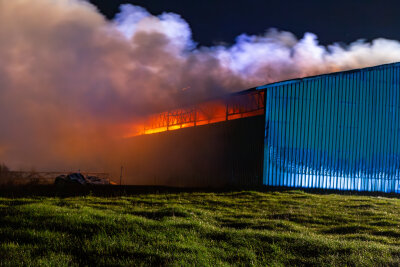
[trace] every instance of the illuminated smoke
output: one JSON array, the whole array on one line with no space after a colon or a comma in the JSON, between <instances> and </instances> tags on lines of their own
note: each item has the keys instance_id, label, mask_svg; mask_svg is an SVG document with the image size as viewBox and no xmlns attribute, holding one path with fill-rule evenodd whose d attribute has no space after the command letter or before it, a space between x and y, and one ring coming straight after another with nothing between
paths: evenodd
<instances>
[{"instance_id":1,"label":"illuminated smoke","mask_svg":"<svg viewBox=\"0 0 400 267\"><path fill-rule=\"evenodd\" d=\"M112 153L104 154L105 148L111 147L115 139L123 135L127 125L137 116L160 111L170 107L281 80L400 61L400 42L378 38L370 43L358 41L345 47L335 44L327 47L319 45L315 35L307 32L300 41L291 33L271 29L261 36L239 35L235 44L227 46L200 47L192 40L190 26L178 14L164 13L158 16L151 15L143 8L124 4L114 21L108 21L89 3L76 0L0 0L0 160L17 169L35 165L38 169L71 168L95 168L108 166L109 158L115 158Z\"/></svg>"}]
</instances>

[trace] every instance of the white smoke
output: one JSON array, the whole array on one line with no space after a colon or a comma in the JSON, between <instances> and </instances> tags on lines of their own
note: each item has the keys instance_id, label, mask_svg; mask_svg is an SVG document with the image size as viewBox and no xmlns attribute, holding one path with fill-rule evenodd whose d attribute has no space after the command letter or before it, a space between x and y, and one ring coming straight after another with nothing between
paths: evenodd
<instances>
[{"instance_id":1,"label":"white smoke","mask_svg":"<svg viewBox=\"0 0 400 267\"><path fill-rule=\"evenodd\" d=\"M178 14L165 13L155 16L138 6L123 5L113 21L107 21L97 9L85 1L73 0L0 0L0 160L15 166L35 166L39 168L76 167L88 158L95 159L93 165L101 165L105 162L96 148L105 144L110 139L124 135L124 126L137 116L163 110L170 107L281 80L400 61L400 43L394 40L378 39L371 42L357 41L347 46L335 44L326 47L318 44L317 36L307 32L299 41L292 33L271 29L261 36L240 35L233 45L206 47L198 46L192 38L190 27Z\"/></svg>"}]
</instances>

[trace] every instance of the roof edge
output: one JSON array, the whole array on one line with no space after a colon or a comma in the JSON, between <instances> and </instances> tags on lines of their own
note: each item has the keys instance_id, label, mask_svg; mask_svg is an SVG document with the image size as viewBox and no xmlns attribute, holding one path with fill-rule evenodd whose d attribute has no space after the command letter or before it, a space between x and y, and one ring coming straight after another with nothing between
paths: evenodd
<instances>
[{"instance_id":1,"label":"roof edge","mask_svg":"<svg viewBox=\"0 0 400 267\"><path fill-rule=\"evenodd\" d=\"M390 66L399 66L400 68L400 62L392 62L394 63L390 63L384 64L368 67L356 69L353 69L345 71L341 71L310 76L302 77L303 78L298 78L276 82L255 87L256 90L259 90L273 88L278 86L292 84L304 81L317 79L319 78L341 74L354 73L352 72L368 71L377 69L386 68Z\"/></svg>"}]
</instances>

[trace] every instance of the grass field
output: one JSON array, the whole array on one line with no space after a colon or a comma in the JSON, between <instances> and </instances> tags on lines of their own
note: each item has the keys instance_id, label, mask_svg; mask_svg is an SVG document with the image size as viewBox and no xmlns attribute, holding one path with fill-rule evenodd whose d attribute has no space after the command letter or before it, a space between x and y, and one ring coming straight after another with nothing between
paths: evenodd
<instances>
[{"instance_id":1,"label":"grass field","mask_svg":"<svg viewBox=\"0 0 400 267\"><path fill-rule=\"evenodd\" d=\"M347 265L400 265L400 200L389 198L327 194L327 195L310 194L299 191L286 191L282 192L180 193L146 194L112 198L90 196L65 198L36 197L24 198L0 198L0 266L28 265L33 266L63 266L86 265L102 266L135 265L167 265L202 266L245 265L266 266L309 265L340 266Z\"/></svg>"}]
</instances>

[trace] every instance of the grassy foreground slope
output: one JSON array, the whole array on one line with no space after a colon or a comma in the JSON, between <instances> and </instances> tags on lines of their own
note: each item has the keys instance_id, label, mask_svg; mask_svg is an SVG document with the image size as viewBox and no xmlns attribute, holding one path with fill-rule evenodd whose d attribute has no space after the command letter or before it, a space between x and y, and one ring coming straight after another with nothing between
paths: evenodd
<instances>
[{"instance_id":1,"label":"grassy foreground slope","mask_svg":"<svg viewBox=\"0 0 400 267\"><path fill-rule=\"evenodd\" d=\"M337 195L318 195L295 191L279 192L189 193L165 194L147 194L116 198L87 197L59 198L22 198L16 199L0 198L0 266L29 265L33 266L50 265L58 266L85 265L105 266L116 265L185 265L197 266L234 265L270 265L274 266L301 265L322 265L326 266L351 265L400 265L400 200L387 198Z\"/></svg>"}]
</instances>

